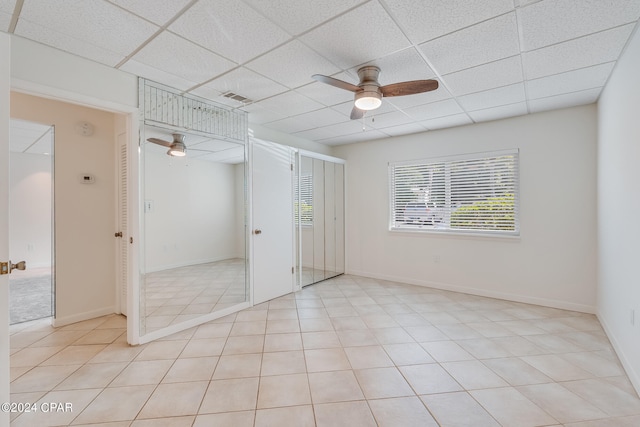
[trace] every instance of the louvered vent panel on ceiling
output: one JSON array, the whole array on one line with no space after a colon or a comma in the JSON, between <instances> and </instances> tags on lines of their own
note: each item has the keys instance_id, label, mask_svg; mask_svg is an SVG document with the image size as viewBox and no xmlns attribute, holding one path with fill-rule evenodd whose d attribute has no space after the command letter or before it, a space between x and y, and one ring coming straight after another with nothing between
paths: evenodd
<instances>
[{"instance_id":1,"label":"louvered vent panel on ceiling","mask_svg":"<svg viewBox=\"0 0 640 427\"><path fill-rule=\"evenodd\" d=\"M139 78L139 104L143 115L143 120L145 124L167 128L174 130L181 129L211 137L244 143L247 139L248 129L248 118L246 112L228 107L190 94L182 94L176 90L145 79Z\"/></svg>"}]
</instances>

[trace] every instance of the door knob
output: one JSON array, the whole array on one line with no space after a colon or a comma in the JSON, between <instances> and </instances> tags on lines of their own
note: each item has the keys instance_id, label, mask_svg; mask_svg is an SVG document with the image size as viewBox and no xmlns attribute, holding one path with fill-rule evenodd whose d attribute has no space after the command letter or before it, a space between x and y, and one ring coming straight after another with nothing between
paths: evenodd
<instances>
[{"instance_id":1,"label":"door knob","mask_svg":"<svg viewBox=\"0 0 640 427\"><path fill-rule=\"evenodd\" d=\"M26 263L25 261L21 261L16 264L11 263L11 260L10 263L9 261L10 265L9 273L10 273L14 270L25 270L26 268Z\"/></svg>"},{"instance_id":2,"label":"door knob","mask_svg":"<svg viewBox=\"0 0 640 427\"><path fill-rule=\"evenodd\" d=\"M262 230L258 229L255 229L254 231L254 235L255 234L257 235L262 233Z\"/></svg>"},{"instance_id":3,"label":"door knob","mask_svg":"<svg viewBox=\"0 0 640 427\"><path fill-rule=\"evenodd\" d=\"M26 263L25 261L21 261L16 264L14 264L10 261L6 262L0 262L0 275L10 274L13 270L17 269L18 270L25 270L26 268Z\"/></svg>"}]
</instances>

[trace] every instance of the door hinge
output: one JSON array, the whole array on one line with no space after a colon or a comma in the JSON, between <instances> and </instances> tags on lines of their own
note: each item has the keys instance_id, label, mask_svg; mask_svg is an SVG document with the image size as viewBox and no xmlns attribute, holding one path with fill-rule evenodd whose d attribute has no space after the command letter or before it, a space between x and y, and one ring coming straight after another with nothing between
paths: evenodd
<instances>
[{"instance_id":1,"label":"door hinge","mask_svg":"<svg viewBox=\"0 0 640 427\"><path fill-rule=\"evenodd\" d=\"M9 274L9 262L0 262L0 275L4 275Z\"/></svg>"},{"instance_id":2,"label":"door hinge","mask_svg":"<svg viewBox=\"0 0 640 427\"><path fill-rule=\"evenodd\" d=\"M292 164L290 164L291 171L295 170L294 169L294 165Z\"/></svg>"},{"instance_id":3,"label":"door hinge","mask_svg":"<svg viewBox=\"0 0 640 427\"><path fill-rule=\"evenodd\" d=\"M294 270L295 271L293 266L291 269L291 273L294 274Z\"/></svg>"}]
</instances>

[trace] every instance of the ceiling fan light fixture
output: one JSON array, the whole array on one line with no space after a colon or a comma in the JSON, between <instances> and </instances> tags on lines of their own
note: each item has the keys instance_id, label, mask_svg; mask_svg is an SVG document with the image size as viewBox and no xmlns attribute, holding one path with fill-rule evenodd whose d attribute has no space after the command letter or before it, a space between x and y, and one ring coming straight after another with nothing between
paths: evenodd
<instances>
[{"instance_id":1,"label":"ceiling fan light fixture","mask_svg":"<svg viewBox=\"0 0 640 427\"><path fill-rule=\"evenodd\" d=\"M355 105L358 109L366 111L372 110L376 109L380 107L382 103L382 95L377 91L365 90L360 92L356 93L355 98Z\"/></svg>"},{"instance_id":2,"label":"ceiling fan light fixture","mask_svg":"<svg viewBox=\"0 0 640 427\"><path fill-rule=\"evenodd\" d=\"M171 145L167 153L168 155L176 157L182 157L186 156L186 147L184 143L180 141L174 141Z\"/></svg>"}]
</instances>

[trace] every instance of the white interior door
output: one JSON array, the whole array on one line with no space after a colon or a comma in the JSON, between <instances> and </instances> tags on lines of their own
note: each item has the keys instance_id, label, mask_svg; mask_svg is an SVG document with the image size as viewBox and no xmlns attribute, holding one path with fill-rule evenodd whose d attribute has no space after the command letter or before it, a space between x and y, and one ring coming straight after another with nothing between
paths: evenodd
<instances>
[{"instance_id":1,"label":"white interior door","mask_svg":"<svg viewBox=\"0 0 640 427\"><path fill-rule=\"evenodd\" d=\"M0 55L3 59L0 63L0 262L9 262L9 232L8 228L9 172L9 133L10 111L9 105L10 97L10 35L0 32ZM8 275L0 275L0 403L9 402L9 300ZM9 412L0 411L0 425L9 425Z\"/></svg>"},{"instance_id":2,"label":"white interior door","mask_svg":"<svg viewBox=\"0 0 640 427\"><path fill-rule=\"evenodd\" d=\"M253 277L253 303L257 304L293 292L294 280L293 268L294 264L294 246L293 232L294 228L293 207L293 150L285 146L253 139L251 143L252 167L252 205Z\"/></svg>"}]
</instances>

